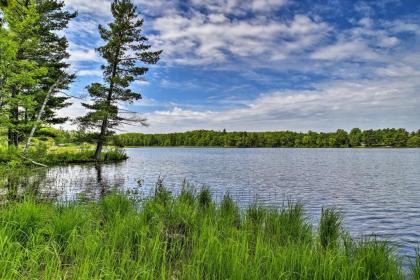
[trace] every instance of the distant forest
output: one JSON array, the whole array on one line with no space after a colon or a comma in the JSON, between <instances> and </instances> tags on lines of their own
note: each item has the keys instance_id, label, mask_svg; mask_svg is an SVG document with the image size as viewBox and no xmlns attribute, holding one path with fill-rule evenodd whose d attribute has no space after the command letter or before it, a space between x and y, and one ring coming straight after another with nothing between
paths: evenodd
<instances>
[{"instance_id":1,"label":"distant forest","mask_svg":"<svg viewBox=\"0 0 420 280\"><path fill-rule=\"evenodd\" d=\"M143 147L163 147L180 146L213 147L311 147L322 148L332 147L336 148L357 147L420 147L420 129L416 132L409 132L404 129L394 129L362 130L354 127L350 132L340 129L335 132L328 133L311 131L304 133L288 131L272 132L233 132L200 130L181 133L159 134L149 134L131 133L109 136L107 139L108 144L124 147L132 147L136 146ZM55 138L59 142L68 142L78 143L87 142L94 143L96 138L95 135L74 131L70 132L44 128L39 131L38 136L51 137Z\"/></svg>"},{"instance_id":2,"label":"distant forest","mask_svg":"<svg viewBox=\"0 0 420 280\"><path fill-rule=\"evenodd\" d=\"M404 129L361 130L356 128L349 133L341 129L331 133L314 132L302 133L288 131L274 132L222 132L201 130L182 133L160 134L144 134L132 133L116 135L111 138L112 143L119 146L162 146L160 147L175 146L224 147L338 147L360 147L364 146L369 147L420 147L420 130L411 134Z\"/></svg>"}]
</instances>

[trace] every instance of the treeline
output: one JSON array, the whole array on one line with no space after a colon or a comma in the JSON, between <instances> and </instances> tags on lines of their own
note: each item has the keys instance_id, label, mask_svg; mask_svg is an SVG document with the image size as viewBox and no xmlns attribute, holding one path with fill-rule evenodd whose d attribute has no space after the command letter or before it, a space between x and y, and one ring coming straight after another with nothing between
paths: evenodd
<instances>
[{"instance_id":1,"label":"treeline","mask_svg":"<svg viewBox=\"0 0 420 280\"><path fill-rule=\"evenodd\" d=\"M324 148L331 147L337 148L358 147L420 147L420 130L410 133L404 129L394 129L362 130L354 127L350 132L340 129L335 132L328 133L311 131L304 133L288 131L274 132L234 132L201 130L182 133L160 134L149 134L131 133L115 135L108 139L109 144L113 144L119 146L151 146L160 147L183 146L212 147L302 147Z\"/></svg>"}]
</instances>

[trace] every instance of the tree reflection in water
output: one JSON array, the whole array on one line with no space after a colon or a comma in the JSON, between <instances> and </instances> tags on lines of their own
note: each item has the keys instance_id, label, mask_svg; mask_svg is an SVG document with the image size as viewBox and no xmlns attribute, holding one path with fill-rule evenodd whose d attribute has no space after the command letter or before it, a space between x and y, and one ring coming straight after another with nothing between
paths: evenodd
<instances>
[{"instance_id":1,"label":"tree reflection in water","mask_svg":"<svg viewBox=\"0 0 420 280\"><path fill-rule=\"evenodd\" d=\"M0 202L11 201L17 201L21 200L25 197L31 196L43 199L49 198L43 195L41 190L46 178L47 173L47 169L43 168L22 168L0 167Z\"/></svg>"},{"instance_id":2,"label":"tree reflection in water","mask_svg":"<svg viewBox=\"0 0 420 280\"><path fill-rule=\"evenodd\" d=\"M59 202L67 202L77 200L98 200L115 190L121 190L124 185L124 178L117 173L109 171L106 166L98 164L99 165L71 166L65 166L49 168L22 168L0 167L0 203L4 203L8 201L18 201L29 196L38 200L55 200Z\"/></svg>"}]
</instances>

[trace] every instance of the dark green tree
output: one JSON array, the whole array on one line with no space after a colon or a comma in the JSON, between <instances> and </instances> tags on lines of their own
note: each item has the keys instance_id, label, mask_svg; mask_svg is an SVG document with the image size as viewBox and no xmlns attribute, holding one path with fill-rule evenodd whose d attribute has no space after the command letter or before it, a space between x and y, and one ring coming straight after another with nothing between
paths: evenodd
<instances>
[{"instance_id":1,"label":"dark green tree","mask_svg":"<svg viewBox=\"0 0 420 280\"><path fill-rule=\"evenodd\" d=\"M363 131L363 141L366 146L369 147L379 146L382 142L381 130L376 130L369 129L371 130L367 130Z\"/></svg>"},{"instance_id":2,"label":"dark green tree","mask_svg":"<svg viewBox=\"0 0 420 280\"><path fill-rule=\"evenodd\" d=\"M114 20L107 28L103 26L99 26L99 30L101 37L106 44L97 50L105 60L106 64L102 66L104 78L104 83L94 83L87 87L87 89L92 99L92 103L84 103L83 106L90 110L84 117L77 118L82 127L100 129L97 139L97 146L95 155L95 159L99 160L101 152L107 136L112 133L112 129L122 124L138 123L144 124L145 120L134 116L130 117L123 114L118 106L119 102L131 102L141 99L141 94L130 90L130 84L137 79L139 79L148 71L147 64L156 64L160 57L161 51L150 51L151 47L147 42L148 39L142 34L143 20L139 18L137 13L136 8L130 0L114 0L111 6L111 9Z\"/></svg>"},{"instance_id":3,"label":"dark green tree","mask_svg":"<svg viewBox=\"0 0 420 280\"><path fill-rule=\"evenodd\" d=\"M36 103L35 96L40 91L39 84L42 79L47 73L47 69L37 62L36 58L41 48L41 39L38 32L40 25L40 16L33 1L14 1L8 1L8 6L2 9L4 15L4 19L7 23L7 29L1 32L6 34L3 38L9 38L2 42L11 50L7 52L7 68L2 74L1 90L2 94L2 117L3 125L8 128L8 141L9 145L18 146L25 130L33 125L27 120L27 114L23 114L21 108L24 108L26 112L34 109ZM7 44L8 40L12 42L12 45Z\"/></svg>"},{"instance_id":4,"label":"dark green tree","mask_svg":"<svg viewBox=\"0 0 420 280\"><path fill-rule=\"evenodd\" d=\"M413 148L420 147L420 134L412 134L408 140L407 142L407 146L411 148Z\"/></svg>"},{"instance_id":5,"label":"dark green tree","mask_svg":"<svg viewBox=\"0 0 420 280\"><path fill-rule=\"evenodd\" d=\"M336 146L339 147L348 147L349 141L348 134L345 130L341 129L338 129L336 132Z\"/></svg>"},{"instance_id":6,"label":"dark green tree","mask_svg":"<svg viewBox=\"0 0 420 280\"><path fill-rule=\"evenodd\" d=\"M362 131L358 128L354 128L350 131L349 138L349 143L351 147L356 147L361 146L362 142L363 135Z\"/></svg>"},{"instance_id":7,"label":"dark green tree","mask_svg":"<svg viewBox=\"0 0 420 280\"><path fill-rule=\"evenodd\" d=\"M77 16L77 13L71 13L65 10L65 5L63 1L55 0L35 0L38 13L40 16L39 22L40 27L38 31L41 43L40 53L36 56L38 64L48 69L48 73L41 81L40 85L41 91L35 98L36 102L36 112L39 112L41 106L48 92L53 85L57 84L52 94L49 98L42 116L42 122L52 124L61 124L68 120L68 118L60 118L56 116L56 111L70 105L68 101L69 97L56 95L59 91L67 90L75 78L73 74L69 74L66 70L71 66L65 60L69 58L68 47L68 39L63 35L59 35L68 25L70 21ZM31 118L34 119L36 115L32 115ZM58 79L61 82L57 83Z\"/></svg>"},{"instance_id":8,"label":"dark green tree","mask_svg":"<svg viewBox=\"0 0 420 280\"><path fill-rule=\"evenodd\" d=\"M64 122L66 118L56 118L56 110L68 106L67 97L57 96L58 91L66 90L75 77L65 71L70 66L65 61L69 56L67 51L68 45L67 39L63 36L57 35L67 27L69 21L77 15L74 13L70 13L64 10L64 2L56 0L9 0L7 5L1 7L4 15L4 19L7 23L7 28L2 28L0 42L1 46L0 89L2 93L0 108L3 112L1 121L9 130L8 136L9 144L17 146L40 122L56 124ZM7 41L12 41L12 45Z\"/></svg>"}]
</instances>

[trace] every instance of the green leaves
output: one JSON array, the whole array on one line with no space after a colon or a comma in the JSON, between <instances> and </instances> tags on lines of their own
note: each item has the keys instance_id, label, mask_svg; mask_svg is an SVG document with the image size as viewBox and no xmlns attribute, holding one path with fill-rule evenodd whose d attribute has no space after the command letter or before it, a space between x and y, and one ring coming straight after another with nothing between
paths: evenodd
<instances>
[{"instance_id":1,"label":"green leaves","mask_svg":"<svg viewBox=\"0 0 420 280\"><path fill-rule=\"evenodd\" d=\"M66 27L68 23L76 14L63 11L64 3L57 0L40 1L36 0L29 0L24 2L13 0L9 0L6 6L1 6L6 25L0 27L0 110L1 114L0 125L9 129L9 142L17 146L33 125L37 116L41 109L48 91L59 79L62 81L50 96L44 108L45 114L42 114L42 122L47 123L57 123L65 121L65 118L57 118L54 111L69 105L67 98L54 96L57 91L68 88L69 84L73 81L75 75L64 73L69 66L64 60L69 57L67 50L68 44L65 37L60 37L57 32Z\"/></svg>"}]
</instances>

